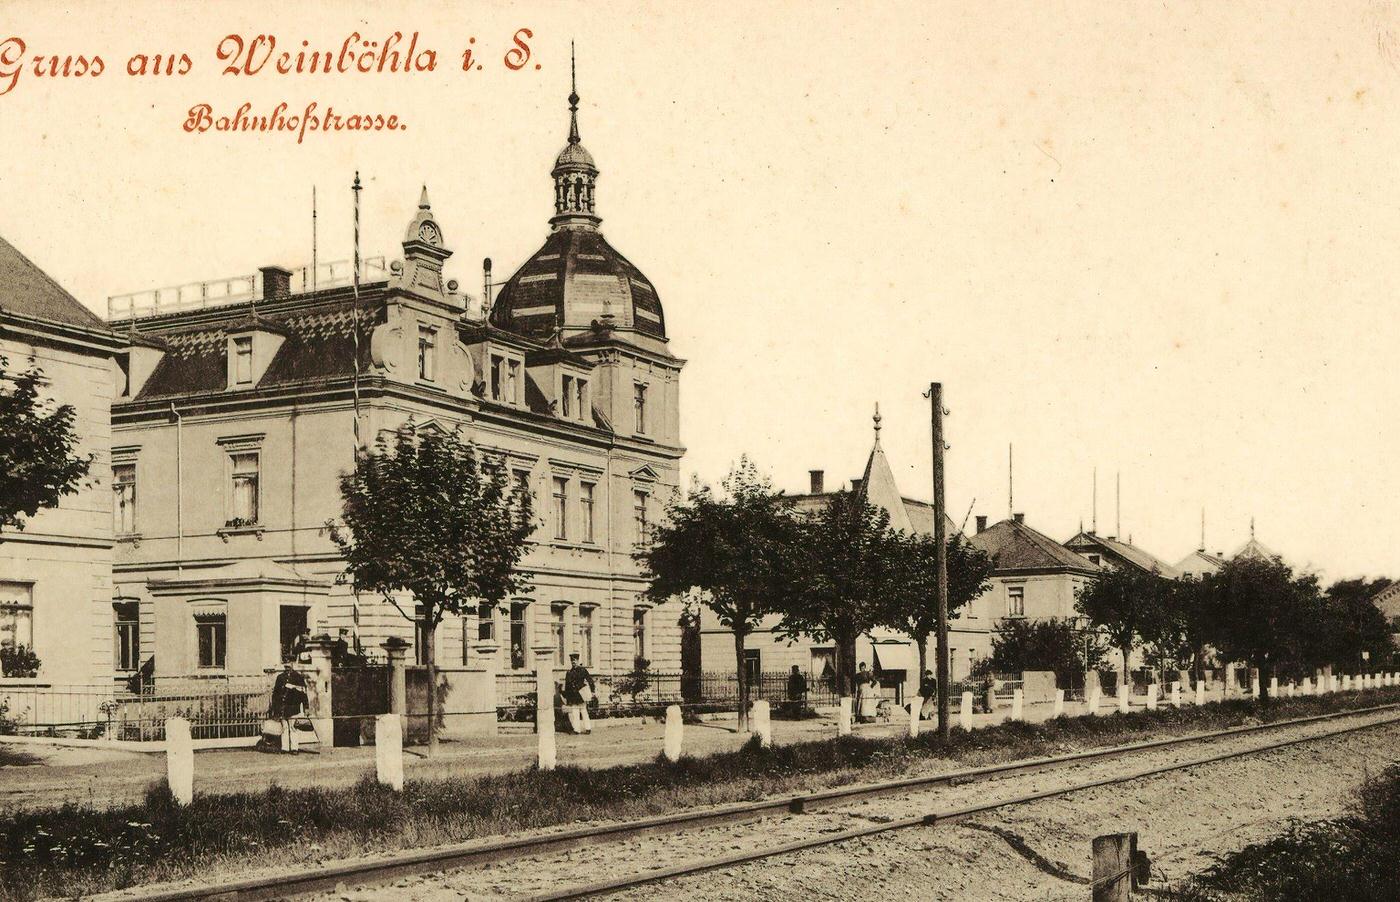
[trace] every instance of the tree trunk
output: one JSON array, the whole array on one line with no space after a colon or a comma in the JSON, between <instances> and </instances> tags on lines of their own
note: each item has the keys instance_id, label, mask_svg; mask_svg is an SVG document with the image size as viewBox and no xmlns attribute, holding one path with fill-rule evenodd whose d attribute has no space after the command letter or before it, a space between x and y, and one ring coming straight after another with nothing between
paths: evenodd
<instances>
[{"instance_id":1,"label":"tree trunk","mask_svg":"<svg viewBox=\"0 0 1400 902\"><path fill-rule=\"evenodd\" d=\"M436 753L438 744L437 725L438 691L435 661L435 635L437 626L435 612L427 611L425 615L426 620L424 657L426 666L427 684L427 715L428 733L427 756L431 757Z\"/></svg>"},{"instance_id":2,"label":"tree trunk","mask_svg":"<svg viewBox=\"0 0 1400 902\"><path fill-rule=\"evenodd\" d=\"M1123 661L1122 684L1127 685L1131 687L1131 681L1130 658L1132 648L1131 643L1119 647L1121 652Z\"/></svg>"},{"instance_id":3,"label":"tree trunk","mask_svg":"<svg viewBox=\"0 0 1400 902\"><path fill-rule=\"evenodd\" d=\"M928 635L914 637L918 648L918 654L919 668L917 676L916 685L922 685L924 675L927 671L927 647Z\"/></svg>"},{"instance_id":4,"label":"tree trunk","mask_svg":"<svg viewBox=\"0 0 1400 902\"><path fill-rule=\"evenodd\" d=\"M745 655L745 633L738 628L733 631L735 646L738 686L738 732L744 733L749 731L749 689L747 677Z\"/></svg>"},{"instance_id":5,"label":"tree trunk","mask_svg":"<svg viewBox=\"0 0 1400 902\"><path fill-rule=\"evenodd\" d=\"M1258 667L1259 675L1259 692L1258 701L1261 706L1266 706L1270 703L1269 686L1269 679L1271 678L1273 669L1272 665L1268 658L1264 658Z\"/></svg>"}]
</instances>

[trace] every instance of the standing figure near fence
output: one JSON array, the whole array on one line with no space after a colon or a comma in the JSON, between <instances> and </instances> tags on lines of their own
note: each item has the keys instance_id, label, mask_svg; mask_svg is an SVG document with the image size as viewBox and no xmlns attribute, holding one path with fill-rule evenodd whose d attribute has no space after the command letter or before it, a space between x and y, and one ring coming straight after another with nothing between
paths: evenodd
<instances>
[{"instance_id":1,"label":"standing figure near fence","mask_svg":"<svg viewBox=\"0 0 1400 902\"><path fill-rule=\"evenodd\" d=\"M793 665L787 680L787 697L792 716L798 718L805 707L806 699L808 692L807 678L801 673L798 665Z\"/></svg>"},{"instance_id":2,"label":"standing figure near fence","mask_svg":"<svg viewBox=\"0 0 1400 902\"><path fill-rule=\"evenodd\" d=\"M933 671L926 669L921 680L918 694L923 703L917 716L921 719L931 719L936 716L937 704L937 681Z\"/></svg>"},{"instance_id":3,"label":"standing figure near fence","mask_svg":"<svg viewBox=\"0 0 1400 902\"><path fill-rule=\"evenodd\" d=\"M294 669L294 658L288 657L284 662L284 669L277 677L272 691L270 716L281 723L281 748L283 752L294 753L298 752L295 734L295 720L303 714L308 700L306 679L304 675Z\"/></svg>"},{"instance_id":4,"label":"standing figure near fence","mask_svg":"<svg viewBox=\"0 0 1400 902\"><path fill-rule=\"evenodd\" d=\"M855 709L857 722L869 722L873 720L875 715L875 699L873 689L873 677L865 662L861 662L855 677Z\"/></svg>"},{"instance_id":5,"label":"standing figure near fence","mask_svg":"<svg viewBox=\"0 0 1400 902\"><path fill-rule=\"evenodd\" d=\"M597 689L593 678L586 668L581 665L579 653L571 653L570 658L570 667L564 679L563 700L568 708L568 717L571 730L574 734L591 733L591 723L588 707Z\"/></svg>"}]
</instances>

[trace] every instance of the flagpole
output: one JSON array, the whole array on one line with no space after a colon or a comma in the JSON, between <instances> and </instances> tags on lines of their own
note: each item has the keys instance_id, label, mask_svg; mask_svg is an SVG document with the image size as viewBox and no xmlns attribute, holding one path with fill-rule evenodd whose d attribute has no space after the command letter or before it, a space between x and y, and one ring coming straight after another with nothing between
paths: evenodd
<instances>
[{"instance_id":1,"label":"flagpole","mask_svg":"<svg viewBox=\"0 0 1400 902\"><path fill-rule=\"evenodd\" d=\"M352 391L354 420L353 425L354 446L357 453L361 447L360 426L359 382L360 354L359 314L360 260L360 193L362 189L358 171L356 171L352 188L353 194L354 225L352 277L352 330L354 354Z\"/></svg>"}]
</instances>

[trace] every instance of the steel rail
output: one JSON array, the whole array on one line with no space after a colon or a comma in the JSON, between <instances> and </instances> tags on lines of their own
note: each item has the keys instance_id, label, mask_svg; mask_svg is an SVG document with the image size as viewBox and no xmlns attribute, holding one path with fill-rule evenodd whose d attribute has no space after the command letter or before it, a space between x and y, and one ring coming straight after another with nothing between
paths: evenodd
<instances>
[{"instance_id":1,"label":"steel rail","mask_svg":"<svg viewBox=\"0 0 1400 902\"><path fill-rule=\"evenodd\" d=\"M1399 722L1400 716L1344 727L1322 733L1289 739L1263 746L1229 751L1190 760L1082 782L1066 787L1038 791L999 801L973 805L886 822L709 859L694 861L657 870L564 889L554 892L527 897L532 902L552 902L598 896L668 880L732 867L765 859L914 827L936 827L1001 809L1214 763L1266 752Z\"/></svg>"},{"instance_id":2,"label":"steel rail","mask_svg":"<svg viewBox=\"0 0 1400 902\"><path fill-rule=\"evenodd\" d=\"M1130 755L1138 752L1223 739L1399 709L1400 702L1305 717L1088 750L1059 756L1049 756L957 771L841 787L760 801L737 803L702 810L676 812L613 824L571 829L545 835L486 842L480 840L396 853L386 860L363 860L307 869L273 876L239 879L198 886L144 890L139 898L153 902L183 902L187 900L222 900L242 902L277 899L335 888L338 884L377 883L408 876L483 865L649 835L755 820L769 815L880 797L909 790L945 785L952 786ZM842 835L838 842L892 828L888 823ZM760 858L810 847L805 841L763 852ZM750 856L736 856L735 862L716 862L702 871L754 859ZM1361 725L1354 730L1396 721L1392 719ZM574 898L578 895L560 895L541 898ZM657 871L655 879L665 879L667 872ZM589 889L593 894L607 889Z\"/></svg>"}]
</instances>

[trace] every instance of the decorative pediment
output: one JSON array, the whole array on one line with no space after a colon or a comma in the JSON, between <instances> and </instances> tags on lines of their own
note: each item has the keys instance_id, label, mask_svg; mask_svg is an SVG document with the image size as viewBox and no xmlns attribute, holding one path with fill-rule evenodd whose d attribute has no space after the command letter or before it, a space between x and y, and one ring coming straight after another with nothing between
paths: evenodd
<instances>
[{"instance_id":1,"label":"decorative pediment","mask_svg":"<svg viewBox=\"0 0 1400 902\"><path fill-rule=\"evenodd\" d=\"M649 465L643 465L634 470L630 471L629 475L633 480L649 481L654 482L660 480L660 474Z\"/></svg>"}]
</instances>

